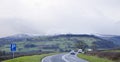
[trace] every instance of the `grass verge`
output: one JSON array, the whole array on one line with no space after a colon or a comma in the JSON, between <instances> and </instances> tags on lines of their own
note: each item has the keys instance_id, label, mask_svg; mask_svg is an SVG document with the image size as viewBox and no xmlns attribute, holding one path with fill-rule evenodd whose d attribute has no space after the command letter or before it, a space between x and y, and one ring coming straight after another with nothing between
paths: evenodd
<instances>
[{"instance_id":1,"label":"grass verge","mask_svg":"<svg viewBox=\"0 0 120 62\"><path fill-rule=\"evenodd\" d=\"M37 55L29 56L25 56L21 57L8 60L2 61L5 62L41 62L41 60L45 57L50 55L54 55L54 53L50 53L52 54L45 54Z\"/></svg>"},{"instance_id":2,"label":"grass verge","mask_svg":"<svg viewBox=\"0 0 120 62\"><path fill-rule=\"evenodd\" d=\"M86 60L90 62L114 62L112 61L104 58L100 58L96 56L90 56L83 54L78 54L78 57Z\"/></svg>"}]
</instances>

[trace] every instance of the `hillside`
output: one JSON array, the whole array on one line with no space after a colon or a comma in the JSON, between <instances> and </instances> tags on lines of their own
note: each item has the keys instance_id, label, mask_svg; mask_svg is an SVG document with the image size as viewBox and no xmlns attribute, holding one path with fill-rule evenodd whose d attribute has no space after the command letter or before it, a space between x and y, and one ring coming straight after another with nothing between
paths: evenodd
<instances>
[{"instance_id":1,"label":"hillside","mask_svg":"<svg viewBox=\"0 0 120 62\"><path fill-rule=\"evenodd\" d=\"M110 41L119 46L120 46L120 36L118 35L98 35L100 38Z\"/></svg>"},{"instance_id":2,"label":"hillside","mask_svg":"<svg viewBox=\"0 0 120 62\"><path fill-rule=\"evenodd\" d=\"M110 41L106 40L103 39L94 35L80 34L62 34L62 35L46 36L33 36L25 35L21 36L23 35L17 36L19 35L15 36L17 35L1 38L0 39L0 48L3 52L4 51L10 52L10 44L12 43L16 43L17 45L17 52L22 52L33 51L37 51L35 50L40 51L68 51L72 49L76 49L76 44L79 42L83 42L86 46L86 48L92 48L94 47L98 49L107 49L116 47L117 45Z\"/></svg>"}]
</instances>

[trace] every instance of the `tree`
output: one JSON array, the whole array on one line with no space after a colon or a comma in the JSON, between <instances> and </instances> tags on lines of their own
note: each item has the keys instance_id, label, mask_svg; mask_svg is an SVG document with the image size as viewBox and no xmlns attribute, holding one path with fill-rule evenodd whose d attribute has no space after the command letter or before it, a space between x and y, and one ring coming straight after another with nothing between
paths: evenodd
<instances>
[{"instance_id":1,"label":"tree","mask_svg":"<svg viewBox=\"0 0 120 62\"><path fill-rule=\"evenodd\" d=\"M93 42L91 47L95 52L97 49L97 47L96 42Z\"/></svg>"},{"instance_id":2,"label":"tree","mask_svg":"<svg viewBox=\"0 0 120 62\"><path fill-rule=\"evenodd\" d=\"M36 45L32 44L27 44L23 47L28 48L38 47Z\"/></svg>"},{"instance_id":3,"label":"tree","mask_svg":"<svg viewBox=\"0 0 120 62\"><path fill-rule=\"evenodd\" d=\"M76 42L76 47L83 50L83 51L89 46L87 44L82 41L78 40Z\"/></svg>"}]
</instances>

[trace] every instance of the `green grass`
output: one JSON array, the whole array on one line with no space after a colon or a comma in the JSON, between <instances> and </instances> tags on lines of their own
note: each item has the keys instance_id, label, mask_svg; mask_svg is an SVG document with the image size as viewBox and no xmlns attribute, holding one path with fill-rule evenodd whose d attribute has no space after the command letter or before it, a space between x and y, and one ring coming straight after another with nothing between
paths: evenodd
<instances>
[{"instance_id":1,"label":"green grass","mask_svg":"<svg viewBox=\"0 0 120 62\"><path fill-rule=\"evenodd\" d=\"M27 56L17 58L4 61L2 62L41 62L42 58L47 57L45 56L54 55L52 54L43 54L39 55Z\"/></svg>"},{"instance_id":2,"label":"green grass","mask_svg":"<svg viewBox=\"0 0 120 62\"><path fill-rule=\"evenodd\" d=\"M78 54L78 57L86 60L90 62L114 62L112 61L104 58L100 58L96 56L90 56L83 54Z\"/></svg>"}]
</instances>

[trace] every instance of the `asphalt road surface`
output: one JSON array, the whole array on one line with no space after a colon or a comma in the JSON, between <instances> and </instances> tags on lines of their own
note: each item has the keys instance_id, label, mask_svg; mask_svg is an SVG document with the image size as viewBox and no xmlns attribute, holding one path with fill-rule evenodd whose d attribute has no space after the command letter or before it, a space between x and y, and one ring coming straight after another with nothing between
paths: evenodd
<instances>
[{"instance_id":1,"label":"asphalt road surface","mask_svg":"<svg viewBox=\"0 0 120 62\"><path fill-rule=\"evenodd\" d=\"M89 62L87 61L79 58L75 55L67 54L59 54L55 55L46 57L41 61L43 62Z\"/></svg>"}]
</instances>

